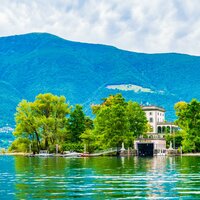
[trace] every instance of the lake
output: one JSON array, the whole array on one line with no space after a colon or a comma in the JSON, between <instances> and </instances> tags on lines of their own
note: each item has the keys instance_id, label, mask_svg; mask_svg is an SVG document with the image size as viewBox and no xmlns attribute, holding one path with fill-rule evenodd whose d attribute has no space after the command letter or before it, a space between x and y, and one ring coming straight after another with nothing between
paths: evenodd
<instances>
[{"instance_id":1,"label":"lake","mask_svg":"<svg viewBox=\"0 0 200 200\"><path fill-rule=\"evenodd\" d=\"M16 156L0 156L0 199L88 199L174 199L200 199L200 157L157 157L149 158L127 157L107 157L85 158L65 158L57 157L43 158Z\"/></svg>"}]
</instances>

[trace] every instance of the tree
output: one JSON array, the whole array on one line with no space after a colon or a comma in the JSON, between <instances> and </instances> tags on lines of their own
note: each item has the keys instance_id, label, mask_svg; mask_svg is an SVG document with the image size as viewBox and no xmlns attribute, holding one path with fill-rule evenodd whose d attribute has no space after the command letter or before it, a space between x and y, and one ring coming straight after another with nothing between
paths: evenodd
<instances>
[{"instance_id":1,"label":"tree","mask_svg":"<svg viewBox=\"0 0 200 200\"><path fill-rule=\"evenodd\" d=\"M84 151L87 152L91 152L93 151L95 147L94 140L94 136L93 132L94 126L92 118L91 120L90 117L86 116L85 119L85 131L79 136L82 141L84 145Z\"/></svg>"},{"instance_id":2,"label":"tree","mask_svg":"<svg viewBox=\"0 0 200 200\"><path fill-rule=\"evenodd\" d=\"M145 113L142 109L140 105L139 104L135 102L129 101L127 107L127 115L129 122L130 128L129 126L130 132L134 135L132 136L137 137L141 135L142 135L147 132L148 128L148 122Z\"/></svg>"},{"instance_id":3,"label":"tree","mask_svg":"<svg viewBox=\"0 0 200 200\"><path fill-rule=\"evenodd\" d=\"M190 103L182 102L177 102L179 103L175 104L175 108L176 114L178 118L176 121L177 125L183 130L183 139L182 143L183 147L183 151L188 152L195 152L200 151L200 102L196 101L198 100L193 99Z\"/></svg>"},{"instance_id":4,"label":"tree","mask_svg":"<svg viewBox=\"0 0 200 200\"><path fill-rule=\"evenodd\" d=\"M102 147L102 148L115 147L121 146L121 143L126 141L127 138L130 137L130 133L128 130L128 120L126 116L126 104L127 104L121 94L116 94L118 95L112 96L112 95L105 99L104 98L104 102L100 105L94 106L92 107L94 115L96 113L96 117L94 121L95 128L94 129L95 138L98 145Z\"/></svg>"},{"instance_id":5,"label":"tree","mask_svg":"<svg viewBox=\"0 0 200 200\"><path fill-rule=\"evenodd\" d=\"M93 105L92 108L93 112L96 116L94 123L94 134L96 141L101 148L115 147L119 147L123 143L130 145L135 137L145 132L147 126L147 122L145 114L137 103L129 102L127 103L121 94L115 94L117 95L112 95L107 98L105 98L103 103L99 105Z\"/></svg>"},{"instance_id":6,"label":"tree","mask_svg":"<svg viewBox=\"0 0 200 200\"><path fill-rule=\"evenodd\" d=\"M85 119L85 129L87 130L88 129L92 130L94 127L93 121L90 117L86 116Z\"/></svg>"},{"instance_id":7,"label":"tree","mask_svg":"<svg viewBox=\"0 0 200 200\"><path fill-rule=\"evenodd\" d=\"M50 93L46 94L39 94L36 98L34 102L27 102L26 100L22 100L17 107L17 111L15 115L16 127L14 133L14 135L18 137L27 138L31 141L33 148L35 148L35 143L37 151L40 151L41 146L46 149L51 145L55 145L57 143L61 142L66 137L67 133L66 127L68 122L66 116L70 111L69 107L64 96L57 96Z\"/></svg>"},{"instance_id":8,"label":"tree","mask_svg":"<svg viewBox=\"0 0 200 200\"><path fill-rule=\"evenodd\" d=\"M88 152L92 152L93 151L95 147L95 142L94 144L95 140L95 137L93 132L92 129L86 129L80 136L81 140L82 139L85 149L84 147L84 151Z\"/></svg>"},{"instance_id":9,"label":"tree","mask_svg":"<svg viewBox=\"0 0 200 200\"><path fill-rule=\"evenodd\" d=\"M71 142L79 142L81 141L80 136L85 130L86 129L85 118L85 114L84 114L82 106L77 104L74 109L74 110L71 111L69 118L69 129L71 137Z\"/></svg>"},{"instance_id":10,"label":"tree","mask_svg":"<svg viewBox=\"0 0 200 200\"><path fill-rule=\"evenodd\" d=\"M170 147L170 143L173 144L175 140L175 147L176 149L181 147L182 145L184 132L183 130L179 130L178 132L177 130L175 134L169 134L169 133L165 135L166 145L168 149Z\"/></svg>"},{"instance_id":11,"label":"tree","mask_svg":"<svg viewBox=\"0 0 200 200\"><path fill-rule=\"evenodd\" d=\"M14 152L12 151L17 152L29 152L29 150L30 140L26 138L24 138L18 137L17 139L13 141L13 142L9 148L9 151Z\"/></svg>"},{"instance_id":12,"label":"tree","mask_svg":"<svg viewBox=\"0 0 200 200\"><path fill-rule=\"evenodd\" d=\"M69 106L66 102L66 98L63 96L57 96L50 93L46 93L48 94L39 94L36 98L35 103L34 101L35 109L35 115L39 122L41 134L42 135L44 148L47 149L49 146L49 144L55 146L55 144L62 142L66 139L68 131L67 129L68 127L68 121L66 117L69 114L70 110Z\"/></svg>"},{"instance_id":13,"label":"tree","mask_svg":"<svg viewBox=\"0 0 200 200\"><path fill-rule=\"evenodd\" d=\"M14 136L22 138L28 138L32 143L37 145L37 150L39 150L40 146L40 139L39 124L34 113L35 106L34 105L32 102L27 102L26 100L22 100L19 104L17 108L17 111L15 115L16 127L13 133L14 135ZM20 142L16 142L17 145ZM21 141L20 139L19 141Z\"/></svg>"}]
</instances>

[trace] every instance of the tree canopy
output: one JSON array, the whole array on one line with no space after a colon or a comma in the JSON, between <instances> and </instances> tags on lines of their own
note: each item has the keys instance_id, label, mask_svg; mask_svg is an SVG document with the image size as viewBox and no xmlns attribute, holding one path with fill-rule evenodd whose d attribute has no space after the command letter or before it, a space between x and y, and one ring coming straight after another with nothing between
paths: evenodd
<instances>
[{"instance_id":1,"label":"tree canopy","mask_svg":"<svg viewBox=\"0 0 200 200\"><path fill-rule=\"evenodd\" d=\"M137 137L141 135L142 135L147 132L148 128L148 122L144 111L142 110L140 105L136 102L129 101L126 109L127 115L129 122L129 126L130 132L134 135L132 136Z\"/></svg>"},{"instance_id":2,"label":"tree canopy","mask_svg":"<svg viewBox=\"0 0 200 200\"><path fill-rule=\"evenodd\" d=\"M16 127L14 133L15 136L23 138L28 138L33 148L38 151L42 148L46 149L51 145L55 145L55 144L64 140L67 134L67 130L66 129L68 121L66 117L70 111L69 107L64 96L57 96L49 93L47 94L39 94L36 98L34 102L30 102L23 100L19 103L15 117L16 123Z\"/></svg>"},{"instance_id":3,"label":"tree canopy","mask_svg":"<svg viewBox=\"0 0 200 200\"><path fill-rule=\"evenodd\" d=\"M132 147L134 138L145 133L147 130L147 120L144 112L138 103L130 101L127 103L121 94L111 95L103 100L101 104L92 106L92 110L95 116L94 121L86 116L81 105L77 105L73 108L66 103L66 98L63 96L57 96L49 93L47 94L40 94L36 97L34 102L30 102L23 100L19 103L15 117L16 123L14 134L17 138L11 146L11 149L26 150L31 146L33 152L37 152L41 149L45 149L50 150L54 149L57 143L62 151L67 150L74 150L78 151L83 150L83 144L87 145L87 151L91 152L97 149L103 149L111 147L120 147L122 143Z\"/></svg>"},{"instance_id":4,"label":"tree canopy","mask_svg":"<svg viewBox=\"0 0 200 200\"><path fill-rule=\"evenodd\" d=\"M175 104L175 108L176 114L178 118L176 121L177 125L183 130L183 142L182 140L183 150L186 152L199 152L200 150L200 102L194 99L189 103L183 102L177 102L179 103Z\"/></svg>"},{"instance_id":5,"label":"tree canopy","mask_svg":"<svg viewBox=\"0 0 200 200\"><path fill-rule=\"evenodd\" d=\"M97 116L94 120L94 135L99 146L103 148L114 147L119 147L123 143L129 144L133 142L133 138L144 133L146 129L147 125L147 120L145 114L137 103L133 102L129 102L127 103L121 94L115 94L117 95L112 95L104 99L103 103L99 105L93 105L92 107L93 113Z\"/></svg>"},{"instance_id":6,"label":"tree canopy","mask_svg":"<svg viewBox=\"0 0 200 200\"><path fill-rule=\"evenodd\" d=\"M69 118L69 129L71 137L71 142L79 142L80 140L80 135L84 132L86 128L86 123L85 125L86 118L81 105L76 105L74 109L74 110L71 111Z\"/></svg>"}]
</instances>

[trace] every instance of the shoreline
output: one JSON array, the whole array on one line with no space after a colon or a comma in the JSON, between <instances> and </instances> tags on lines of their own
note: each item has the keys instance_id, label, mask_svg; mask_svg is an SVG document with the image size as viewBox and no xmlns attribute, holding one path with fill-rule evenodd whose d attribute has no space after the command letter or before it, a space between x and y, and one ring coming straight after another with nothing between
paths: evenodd
<instances>
[{"instance_id":1,"label":"shoreline","mask_svg":"<svg viewBox=\"0 0 200 200\"><path fill-rule=\"evenodd\" d=\"M181 154L179 155L186 156L200 156L200 153L183 153L185 154Z\"/></svg>"},{"instance_id":2,"label":"shoreline","mask_svg":"<svg viewBox=\"0 0 200 200\"><path fill-rule=\"evenodd\" d=\"M12 152L10 153L0 153L0 156L29 156L34 154L28 153L18 152L12 153ZM185 153L176 155L172 154L164 155L167 156L200 156L200 152L198 153ZM53 154L53 157L63 157L63 154ZM131 156L138 156L136 155L132 155ZM127 157L130 156L131 155L128 155L127 156Z\"/></svg>"},{"instance_id":3,"label":"shoreline","mask_svg":"<svg viewBox=\"0 0 200 200\"><path fill-rule=\"evenodd\" d=\"M30 155L30 153L16 152L14 153L0 153L0 156L4 155L9 156L19 156L17 155L21 156L25 156Z\"/></svg>"}]
</instances>

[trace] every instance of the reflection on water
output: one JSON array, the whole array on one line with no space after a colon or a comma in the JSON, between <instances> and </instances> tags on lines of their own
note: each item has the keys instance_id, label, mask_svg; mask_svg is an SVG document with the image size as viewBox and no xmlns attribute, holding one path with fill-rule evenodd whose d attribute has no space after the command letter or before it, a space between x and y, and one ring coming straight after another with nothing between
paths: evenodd
<instances>
[{"instance_id":1,"label":"reflection on water","mask_svg":"<svg viewBox=\"0 0 200 200\"><path fill-rule=\"evenodd\" d=\"M149 158L127 157L108 157L86 158L44 158L14 157L0 156L0 199L71 199L75 198L82 199L165 199L200 199L200 157L157 157Z\"/></svg>"}]
</instances>

